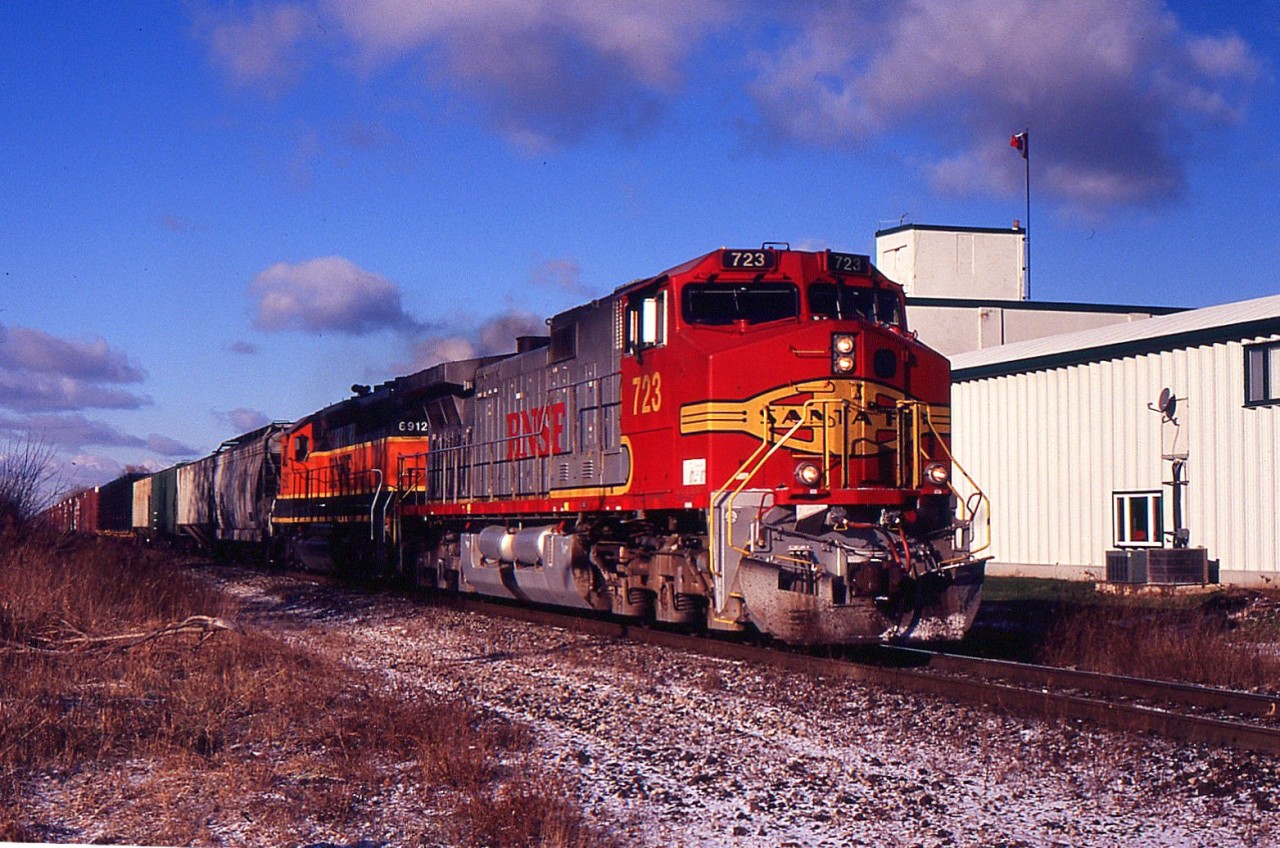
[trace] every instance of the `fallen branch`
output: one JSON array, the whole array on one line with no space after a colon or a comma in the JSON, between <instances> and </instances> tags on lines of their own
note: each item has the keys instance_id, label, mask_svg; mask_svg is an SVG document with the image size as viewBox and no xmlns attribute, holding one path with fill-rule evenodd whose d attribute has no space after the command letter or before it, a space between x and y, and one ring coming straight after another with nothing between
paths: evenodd
<instances>
[{"instance_id":1,"label":"fallen branch","mask_svg":"<svg viewBox=\"0 0 1280 848\"><path fill-rule=\"evenodd\" d=\"M10 644L6 650L42 653L59 653L73 651L90 651L103 650L120 651L127 650L160 638L185 634L194 634L200 636L197 647L219 631L236 630L235 624L220 617L193 615L180 622L176 622L148 631L138 631L107 636L91 636L64 622L65 629L71 634L58 637L40 637L34 645L22 645Z\"/></svg>"}]
</instances>

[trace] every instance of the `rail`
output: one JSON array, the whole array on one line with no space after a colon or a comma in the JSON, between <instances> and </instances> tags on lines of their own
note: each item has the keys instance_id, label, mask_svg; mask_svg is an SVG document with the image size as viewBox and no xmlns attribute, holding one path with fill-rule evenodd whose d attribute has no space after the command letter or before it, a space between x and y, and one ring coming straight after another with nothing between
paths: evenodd
<instances>
[{"instance_id":1,"label":"rail","mask_svg":"<svg viewBox=\"0 0 1280 848\"><path fill-rule=\"evenodd\" d=\"M879 652L921 662L926 669L945 673L970 675L989 680L1002 680L1047 689L1072 689L1156 703L1176 704L1236 715L1280 720L1280 696L1233 690L1187 683L1111 674L1085 670L1016 662L901 646L882 646Z\"/></svg>"},{"instance_id":2,"label":"rail","mask_svg":"<svg viewBox=\"0 0 1280 848\"><path fill-rule=\"evenodd\" d=\"M1135 691L1111 693L1111 698L1097 698L1034 682L1020 685L984 678L856 662L729 640L681 634L618 620L591 619L545 610L509 606L470 598L457 598L459 605L482 613L575 630L606 638L616 638L740 662L753 662L793 672L840 679L965 702L1009 714L1050 721L1080 719L1120 732L1153 733L1175 740L1280 754L1280 727L1266 722L1274 719L1271 707L1280 703L1278 697L1207 689L1206 699L1242 696L1252 704L1248 720L1190 713L1116 699L1141 700ZM1187 699L1200 687L1164 681L1141 681L1142 686L1155 686L1165 693L1182 691ZM1055 673L1067 676L1072 670L1054 669Z\"/></svg>"}]
</instances>

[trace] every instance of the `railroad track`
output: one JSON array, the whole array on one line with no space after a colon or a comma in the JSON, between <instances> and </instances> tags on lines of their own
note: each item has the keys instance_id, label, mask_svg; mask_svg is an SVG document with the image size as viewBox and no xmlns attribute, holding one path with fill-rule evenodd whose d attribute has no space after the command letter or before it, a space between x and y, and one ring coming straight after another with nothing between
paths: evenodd
<instances>
[{"instance_id":1,"label":"railroad track","mask_svg":"<svg viewBox=\"0 0 1280 848\"><path fill-rule=\"evenodd\" d=\"M691 635L623 621L512 605L483 598L454 595L434 595L432 602L494 616L559 627L608 639L623 639L722 659L758 663L800 673L849 680L989 707L1013 715L1050 720L1085 720L1119 731L1152 733L1176 740L1280 754L1280 696L1268 695L983 658L897 646L880 646L867 659L856 661L719 638ZM299 578L318 583L323 578L307 572Z\"/></svg>"},{"instance_id":2,"label":"railroad track","mask_svg":"<svg viewBox=\"0 0 1280 848\"><path fill-rule=\"evenodd\" d=\"M1182 705L1198 710L1244 718L1280 721L1280 697L1270 695L1175 682L1000 660L899 646L880 646L881 653L918 661L931 670L977 676L990 680L1002 680L1017 685L1038 687L1044 689L1072 689L1144 702Z\"/></svg>"},{"instance_id":3,"label":"railroad track","mask_svg":"<svg viewBox=\"0 0 1280 848\"><path fill-rule=\"evenodd\" d=\"M893 646L882 649L883 653L911 658L921 662L917 669L949 681L970 680L992 693L982 700L1013 709L1024 705L1049 717L1084 718L1124 731L1146 731L1176 739L1280 754L1280 697L1199 685L973 657L919 649Z\"/></svg>"},{"instance_id":4,"label":"railroad track","mask_svg":"<svg viewBox=\"0 0 1280 848\"><path fill-rule=\"evenodd\" d=\"M1080 719L1125 732L1148 732L1176 740L1280 754L1280 697L1168 682L985 659L909 648L885 648L883 654L911 658L912 667L825 657L736 641L684 634L613 620L598 619L459 597L461 606L488 614L562 627L606 638L626 639L723 659L760 663L786 670L850 680L991 707L1009 714L1051 720Z\"/></svg>"}]
</instances>

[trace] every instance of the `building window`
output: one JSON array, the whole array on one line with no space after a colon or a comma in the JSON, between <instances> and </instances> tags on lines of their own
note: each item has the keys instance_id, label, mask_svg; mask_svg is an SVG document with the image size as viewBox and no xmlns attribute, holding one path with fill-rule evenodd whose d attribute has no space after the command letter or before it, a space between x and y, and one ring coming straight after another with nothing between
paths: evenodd
<instances>
[{"instance_id":1,"label":"building window","mask_svg":"<svg viewBox=\"0 0 1280 848\"><path fill-rule=\"evenodd\" d=\"M1245 346L1245 406L1270 404L1280 402L1280 341L1274 343L1250 345Z\"/></svg>"},{"instance_id":2,"label":"building window","mask_svg":"<svg viewBox=\"0 0 1280 848\"><path fill-rule=\"evenodd\" d=\"M1143 491L1139 492L1117 492L1113 494L1115 526L1114 531L1114 543L1117 548L1134 547L1163 547L1163 494L1159 491Z\"/></svg>"}]
</instances>

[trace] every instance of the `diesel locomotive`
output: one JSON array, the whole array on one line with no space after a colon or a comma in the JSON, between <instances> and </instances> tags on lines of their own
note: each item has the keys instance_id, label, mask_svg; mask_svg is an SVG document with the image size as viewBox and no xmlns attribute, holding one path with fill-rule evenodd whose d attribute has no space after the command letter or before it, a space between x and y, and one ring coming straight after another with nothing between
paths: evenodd
<instances>
[{"instance_id":1,"label":"diesel locomotive","mask_svg":"<svg viewBox=\"0 0 1280 848\"><path fill-rule=\"evenodd\" d=\"M959 638L971 623L979 601L984 562L972 554L974 500L958 503L951 476L948 361L908 332L902 290L872 267L867 256L766 245L758 250L719 249L549 319L549 336L520 339L514 354L447 362L369 389L296 422L281 435L281 467L271 526L294 557L315 568L343 563L396 572L419 585L723 631L756 630L790 643L845 643L877 640Z\"/></svg>"},{"instance_id":2,"label":"diesel locomotive","mask_svg":"<svg viewBox=\"0 0 1280 848\"><path fill-rule=\"evenodd\" d=\"M446 362L374 387L354 386L352 396L294 422L271 425L225 443L209 457L133 481L133 526L141 535L177 534L209 546L248 545L309 567L390 575L425 587L605 613L712 631L761 633L795 645L959 638L974 620L985 564L972 547L983 498L975 485L963 499L952 484L948 361L908 331L902 289L873 268L867 256L766 244L760 249L719 249L550 318L547 336L516 339L515 353ZM68 506L60 516L89 514Z\"/></svg>"}]
</instances>

